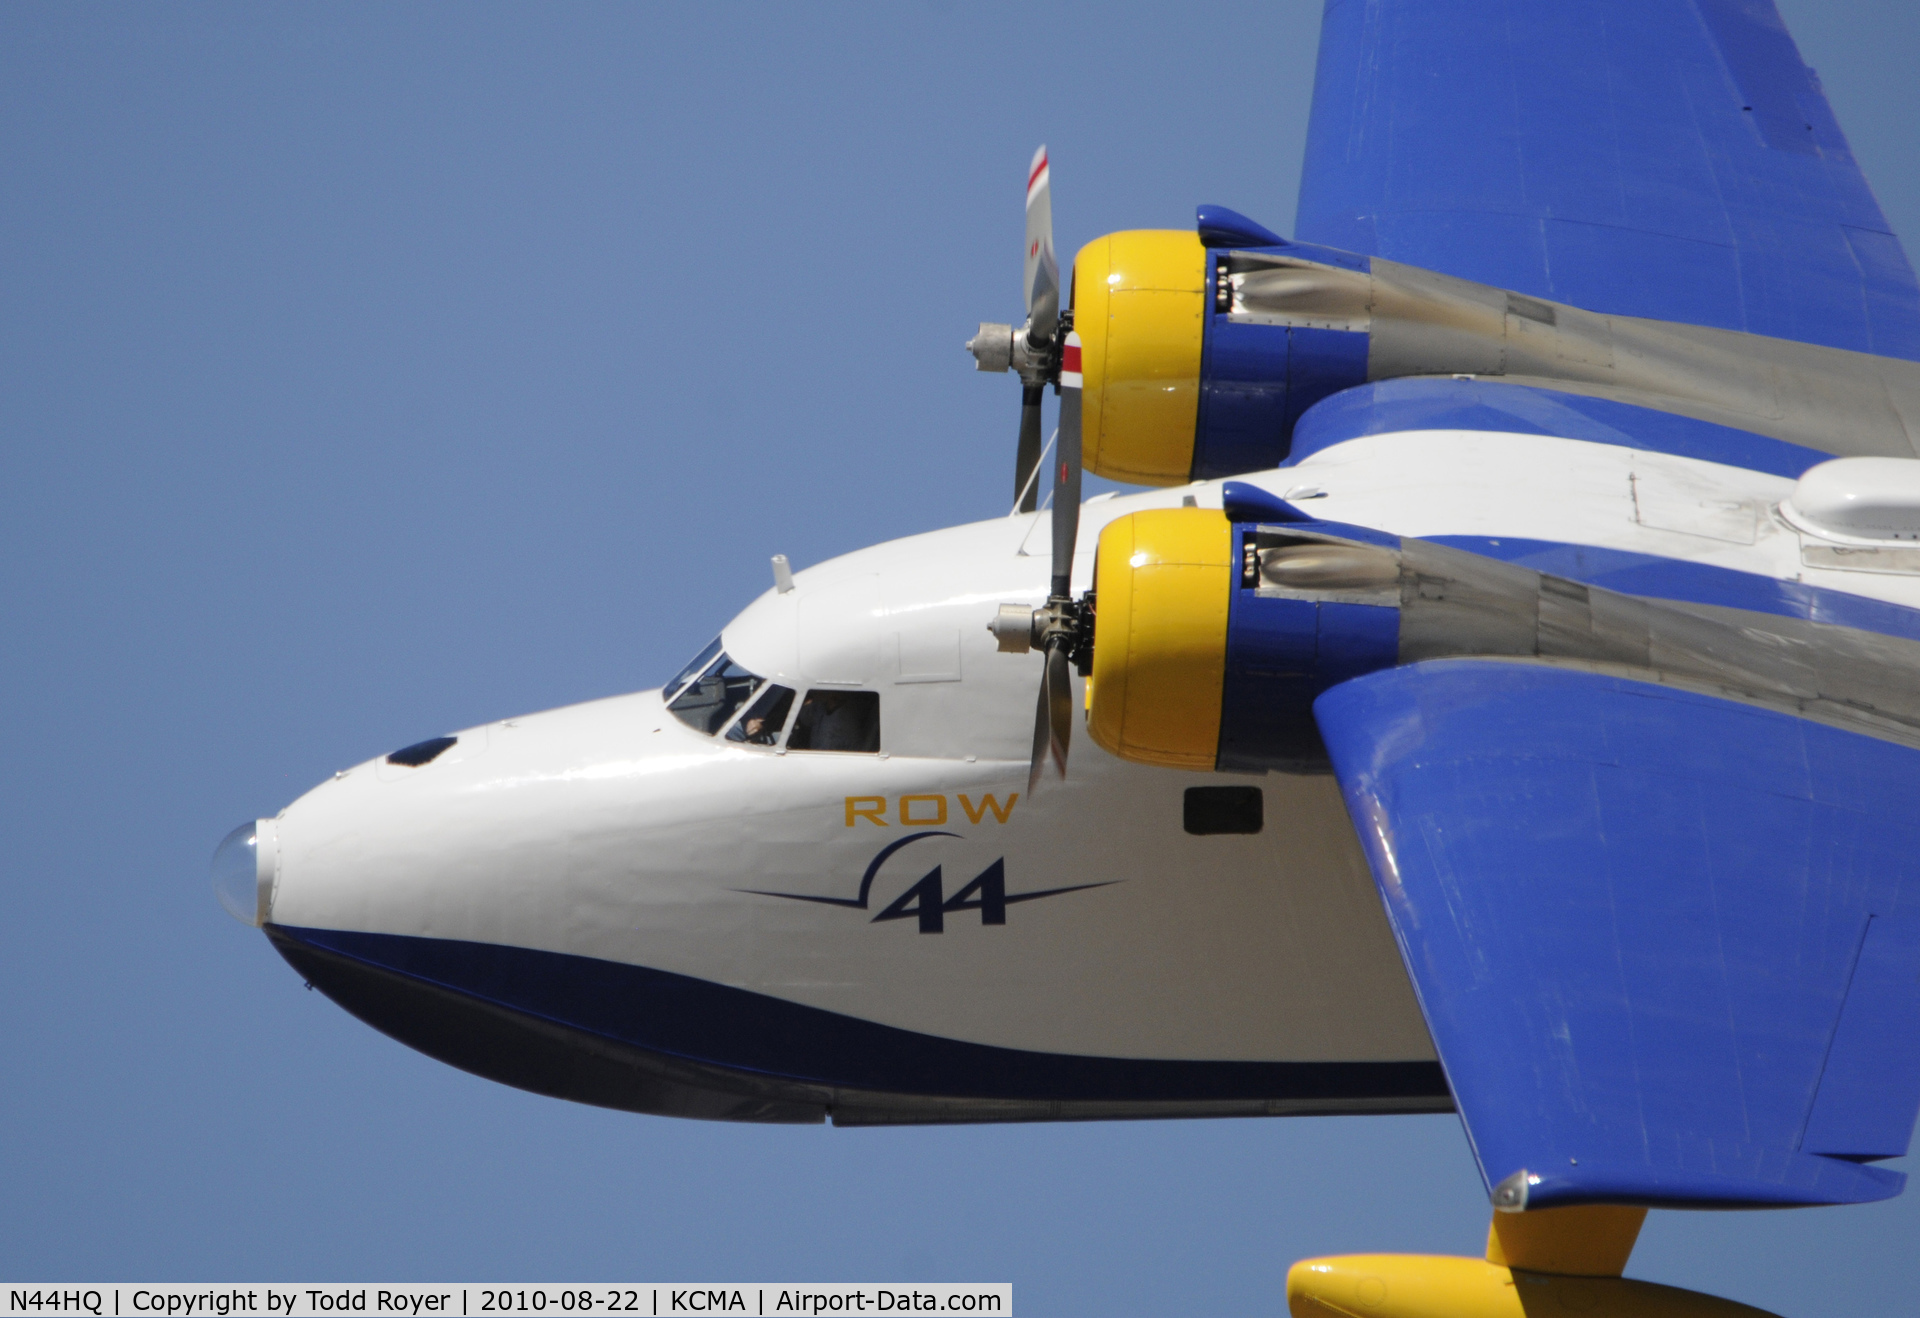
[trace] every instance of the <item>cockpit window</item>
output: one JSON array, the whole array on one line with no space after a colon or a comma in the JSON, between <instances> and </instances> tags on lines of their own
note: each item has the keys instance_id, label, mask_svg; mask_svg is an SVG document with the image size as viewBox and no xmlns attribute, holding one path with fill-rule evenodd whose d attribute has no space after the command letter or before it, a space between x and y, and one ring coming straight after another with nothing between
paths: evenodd
<instances>
[{"instance_id":1,"label":"cockpit window","mask_svg":"<svg viewBox=\"0 0 1920 1318\"><path fill-rule=\"evenodd\" d=\"M771 746L776 744L791 711L796 694L793 689L769 683L759 697L726 733L727 740L754 745Z\"/></svg>"},{"instance_id":2,"label":"cockpit window","mask_svg":"<svg viewBox=\"0 0 1920 1318\"><path fill-rule=\"evenodd\" d=\"M712 735L720 731L741 705L747 701L762 684L761 678L736 664L722 652L704 672L689 682L669 703L668 709L683 722L703 734Z\"/></svg>"},{"instance_id":3,"label":"cockpit window","mask_svg":"<svg viewBox=\"0 0 1920 1318\"><path fill-rule=\"evenodd\" d=\"M789 750L876 752L880 749L879 696L877 692L824 689L815 689L808 693L795 720L787 745Z\"/></svg>"},{"instance_id":4,"label":"cockpit window","mask_svg":"<svg viewBox=\"0 0 1920 1318\"><path fill-rule=\"evenodd\" d=\"M720 653L722 644L721 638L717 637L664 688L663 699L670 702L688 682L705 671Z\"/></svg>"}]
</instances>

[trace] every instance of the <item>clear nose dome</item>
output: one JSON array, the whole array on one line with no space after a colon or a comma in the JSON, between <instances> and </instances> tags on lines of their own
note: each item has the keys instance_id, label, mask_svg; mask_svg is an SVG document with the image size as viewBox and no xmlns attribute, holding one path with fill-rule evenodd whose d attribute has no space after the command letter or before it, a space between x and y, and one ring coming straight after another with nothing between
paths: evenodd
<instances>
[{"instance_id":1,"label":"clear nose dome","mask_svg":"<svg viewBox=\"0 0 1920 1318\"><path fill-rule=\"evenodd\" d=\"M264 896L267 886L260 861L258 842L259 828L258 821L249 821L232 830L219 845L213 855L211 865L213 888L221 904L233 917L250 926L258 927L263 921Z\"/></svg>"}]
</instances>

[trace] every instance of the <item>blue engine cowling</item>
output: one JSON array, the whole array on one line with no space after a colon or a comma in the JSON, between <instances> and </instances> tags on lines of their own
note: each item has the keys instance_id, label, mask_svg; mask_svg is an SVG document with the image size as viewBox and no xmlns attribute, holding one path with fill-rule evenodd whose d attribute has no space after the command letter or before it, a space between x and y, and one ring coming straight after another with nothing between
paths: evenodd
<instances>
[{"instance_id":1,"label":"blue engine cowling","mask_svg":"<svg viewBox=\"0 0 1920 1318\"><path fill-rule=\"evenodd\" d=\"M1205 322L1191 476L1206 479L1274 467L1287 457L1295 424L1308 408L1330 395L1368 381L1369 337L1365 306L1342 308L1340 293L1323 280L1313 287L1312 267L1366 275L1369 259L1349 253L1286 241L1223 207L1200 207L1198 231L1207 249L1210 297ZM1306 280L1293 280L1302 296L1248 300L1248 284L1271 278L1282 260L1292 272L1307 272Z\"/></svg>"}]
</instances>

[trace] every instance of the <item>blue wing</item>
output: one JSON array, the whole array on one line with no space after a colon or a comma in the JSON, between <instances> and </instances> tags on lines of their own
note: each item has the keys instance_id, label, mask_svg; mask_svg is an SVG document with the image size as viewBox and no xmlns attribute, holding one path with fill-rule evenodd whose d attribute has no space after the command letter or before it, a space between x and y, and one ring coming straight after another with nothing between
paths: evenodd
<instances>
[{"instance_id":1,"label":"blue wing","mask_svg":"<svg viewBox=\"0 0 1920 1318\"><path fill-rule=\"evenodd\" d=\"M1812 71L1805 67L1771 0L1327 0L1296 231L1299 239L1395 260L1607 313L1700 324L1920 360L1920 294L1911 268L1855 161Z\"/></svg>"},{"instance_id":2,"label":"blue wing","mask_svg":"<svg viewBox=\"0 0 1920 1318\"><path fill-rule=\"evenodd\" d=\"M1602 1201L1695 1206L1860 1202L1898 1194L1905 1176L1865 1164L1905 1153L1920 1103L1920 826L1911 804L1920 779L1920 751L1781 713L1588 671L1451 659L1386 670L1328 690L1314 708L1473 1146L1490 1186L1520 1175L1533 1206Z\"/></svg>"}]
</instances>

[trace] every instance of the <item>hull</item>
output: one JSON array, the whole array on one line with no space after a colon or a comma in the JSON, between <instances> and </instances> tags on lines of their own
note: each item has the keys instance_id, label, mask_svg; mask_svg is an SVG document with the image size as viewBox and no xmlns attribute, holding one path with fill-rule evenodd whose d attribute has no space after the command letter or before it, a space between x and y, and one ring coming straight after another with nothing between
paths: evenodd
<instances>
[{"instance_id":1,"label":"hull","mask_svg":"<svg viewBox=\"0 0 1920 1318\"><path fill-rule=\"evenodd\" d=\"M1336 786L1325 775L1205 776L1127 764L1081 740L1069 779L1027 793L1025 756L1037 670L1033 656L998 655L983 624L998 602L1040 596L1045 562L1020 552L1036 521L1025 516L916 537L799 573L796 590L759 599L721 637L735 661L776 683L879 691L882 731L878 753L812 753L703 736L650 691L472 728L421 767L370 760L319 786L274 820L270 938L299 974L370 1025L454 1066L539 1093L635 1111L759 1121L938 1122L1448 1110L1451 1101ZM1265 804L1259 833L1197 835L1186 831L1186 792L1228 781L1255 787ZM1090 505L1093 526L1137 501Z\"/></svg>"},{"instance_id":2,"label":"hull","mask_svg":"<svg viewBox=\"0 0 1920 1318\"><path fill-rule=\"evenodd\" d=\"M1218 1062L1049 1054L974 1044L882 1025L692 978L618 963L486 944L269 927L274 946L306 980L363 1021L430 1056L479 1076L552 1097L647 1114L755 1122L863 1125L1449 1111L1453 1107L1437 1062Z\"/></svg>"}]
</instances>

